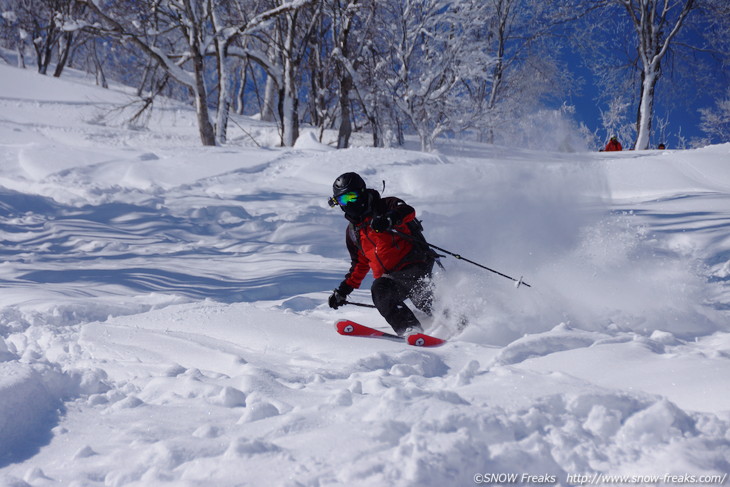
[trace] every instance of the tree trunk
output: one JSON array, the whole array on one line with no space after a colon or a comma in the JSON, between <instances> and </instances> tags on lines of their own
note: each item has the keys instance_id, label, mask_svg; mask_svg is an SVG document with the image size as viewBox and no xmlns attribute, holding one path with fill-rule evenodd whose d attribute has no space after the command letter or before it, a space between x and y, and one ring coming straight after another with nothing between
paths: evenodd
<instances>
[{"instance_id":1,"label":"tree trunk","mask_svg":"<svg viewBox=\"0 0 730 487\"><path fill-rule=\"evenodd\" d=\"M264 91L263 104L260 109L260 120L267 122L272 122L276 121L276 116L277 108L280 102L281 101L275 99L283 87L278 86L276 80L272 75L267 73L267 76ZM275 46L279 43L280 35L279 28L274 31L274 40L268 50L268 57L271 59L277 59Z\"/></svg>"},{"instance_id":2,"label":"tree trunk","mask_svg":"<svg viewBox=\"0 0 730 487\"><path fill-rule=\"evenodd\" d=\"M286 147L293 147L299 135L297 101L291 91L294 87L288 79L285 83L285 90L282 90L280 98L280 114L282 122L282 145Z\"/></svg>"},{"instance_id":3,"label":"tree trunk","mask_svg":"<svg viewBox=\"0 0 730 487\"><path fill-rule=\"evenodd\" d=\"M433 139L431 136L431 134L426 131L419 131L419 135L421 144L421 152L431 152L433 148Z\"/></svg>"},{"instance_id":4,"label":"tree trunk","mask_svg":"<svg viewBox=\"0 0 730 487\"><path fill-rule=\"evenodd\" d=\"M199 15L193 3L189 0L185 0L184 5L187 16L191 21L184 29L189 42L191 58L194 76L194 94L197 120L202 144L206 146L216 146L215 130L210 119L209 109L207 103L207 88L205 82L205 70L204 59L201 49L202 32L200 30L202 26L199 22Z\"/></svg>"},{"instance_id":5,"label":"tree trunk","mask_svg":"<svg viewBox=\"0 0 730 487\"><path fill-rule=\"evenodd\" d=\"M43 41L43 45L38 47L37 52L37 56L38 72L43 75L46 75L52 56L52 47L49 43L47 39Z\"/></svg>"},{"instance_id":6,"label":"tree trunk","mask_svg":"<svg viewBox=\"0 0 730 487\"><path fill-rule=\"evenodd\" d=\"M275 107L279 104L275 100L278 90L274 78L271 76L267 76L267 78L264 90L263 106L261 108L261 120L267 122L272 122L276 120L275 112L276 113Z\"/></svg>"},{"instance_id":7,"label":"tree trunk","mask_svg":"<svg viewBox=\"0 0 730 487\"><path fill-rule=\"evenodd\" d=\"M68 61L72 46L73 36L73 32L66 32L60 37L58 45L59 55L59 59L53 74L54 77L60 77Z\"/></svg>"},{"instance_id":8,"label":"tree trunk","mask_svg":"<svg viewBox=\"0 0 730 487\"><path fill-rule=\"evenodd\" d=\"M152 91L152 87L154 83L149 81L155 78L153 74L156 70L156 66L151 59L150 59L145 66L143 73L141 77L141 81L137 89L137 96L142 97L145 91L145 86L150 85L150 91Z\"/></svg>"},{"instance_id":9,"label":"tree trunk","mask_svg":"<svg viewBox=\"0 0 730 487\"><path fill-rule=\"evenodd\" d=\"M202 144L206 146L215 146L216 142L215 131L210 120L209 109L207 103L207 92L204 77L204 67L203 58L200 54L199 46L197 40L192 45L195 85L194 93L196 112L201 140Z\"/></svg>"},{"instance_id":10,"label":"tree trunk","mask_svg":"<svg viewBox=\"0 0 730 487\"><path fill-rule=\"evenodd\" d=\"M280 101L282 122L282 145L292 148L298 136L298 123L296 83L294 78L295 72L295 64L292 58L293 54L293 45L296 21L294 16L290 16L287 20L288 23L287 36L284 47L284 63L283 88L281 91L282 100Z\"/></svg>"},{"instance_id":11,"label":"tree trunk","mask_svg":"<svg viewBox=\"0 0 730 487\"><path fill-rule=\"evenodd\" d=\"M96 43L96 39L92 39L92 55L95 68L96 83L104 88L108 88L108 83L106 79L101 61L99 60Z\"/></svg>"},{"instance_id":12,"label":"tree trunk","mask_svg":"<svg viewBox=\"0 0 730 487\"><path fill-rule=\"evenodd\" d=\"M350 37L352 25L352 19L349 13L343 16L342 29L340 35L339 45L342 58L337 64L339 68L340 87L339 100L341 115L337 148L348 148L350 139L352 132L352 126L351 122L352 112L350 93L353 88L353 79L351 74L345 64L345 60L349 59L351 55L350 50ZM354 0L348 5L353 7L358 4L358 0ZM356 69L357 63L356 61L353 68Z\"/></svg>"},{"instance_id":13,"label":"tree trunk","mask_svg":"<svg viewBox=\"0 0 730 487\"><path fill-rule=\"evenodd\" d=\"M350 91L352 87L352 77L348 74L344 74L340 82L340 97L341 118L338 136L337 149L349 148L349 140L352 134L351 115L351 108Z\"/></svg>"},{"instance_id":14,"label":"tree trunk","mask_svg":"<svg viewBox=\"0 0 730 487\"><path fill-rule=\"evenodd\" d=\"M492 80L489 98L487 105L488 113L493 114L497 104L500 90L504 77L505 66L504 61L506 47L507 33L507 23L509 18L512 2L497 2L497 15L499 23L496 34L497 40L497 57L493 72ZM491 144L495 144L494 116L492 115L489 120L489 126L487 130L486 139L487 143Z\"/></svg>"},{"instance_id":15,"label":"tree trunk","mask_svg":"<svg viewBox=\"0 0 730 487\"><path fill-rule=\"evenodd\" d=\"M240 70L240 79L235 98L235 105L234 112L239 115L243 115L245 108L245 88L247 83L248 69L248 60L246 60Z\"/></svg>"},{"instance_id":16,"label":"tree trunk","mask_svg":"<svg viewBox=\"0 0 730 487\"><path fill-rule=\"evenodd\" d=\"M217 110L216 123L216 135L215 135L217 143L221 145L226 144L227 140L227 127L230 111L230 103L226 97L219 99L219 105Z\"/></svg>"},{"instance_id":17,"label":"tree trunk","mask_svg":"<svg viewBox=\"0 0 730 487\"><path fill-rule=\"evenodd\" d=\"M19 40L18 40L16 45L17 49L18 58L17 59L18 67L24 69L26 68L24 52L25 46L25 42L21 39Z\"/></svg>"},{"instance_id":18,"label":"tree trunk","mask_svg":"<svg viewBox=\"0 0 730 487\"><path fill-rule=\"evenodd\" d=\"M635 150L646 150L649 146L652 124L654 100L655 89L659 76L659 72L655 69L654 65L650 65L646 70L642 71L642 76L641 93L637 116L637 138L634 147Z\"/></svg>"},{"instance_id":19,"label":"tree trunk","mask_svg":"<svg viewBox=\"0 0 730 487\"><path fill-rule=\"evenodd\" d=\"M227 127L229 119L231 101L232 99L231 91L233 87L233 83L231 73L232 66L230 66L228 48L231 37L226 36L223 32L223 24L220 19L216 10L211 4L209 13L212 23L213 29L217 34L214 39L214 43L216 55L216 63L218 78L218 93L217 108L215 128L215 136L217 144L224 145L227 141Z\"/></svg>"},{"instance_id":20,"label":"tree trunk","mask_svg":"<svg viewBox=\"0 0 730 487\"><path fill-rule=\"evenodd\" d=\"M228 69L226 63L225 46L217 45L218 57L218 70L219 74L218 105L215 130L216 134L216 140L218 144L225 144L227 140L227 127L229 115L230 99L230 78Z\"/></svg>"},{"instance_id":21,"label":"tree trunk","mask_svg":"<svg viewBox=\"0 0 730 487\"><path fill-rule=\"evenodd\" d=\"M202 144L206 146L215 146L216 144L215 132L209 116L209 110L207 105L206 94L202 73L198 73L196 69L196 76L195 74L197 88L194 92L195 99L196 113L199 129Z\"/></svg>"}]
</instances>

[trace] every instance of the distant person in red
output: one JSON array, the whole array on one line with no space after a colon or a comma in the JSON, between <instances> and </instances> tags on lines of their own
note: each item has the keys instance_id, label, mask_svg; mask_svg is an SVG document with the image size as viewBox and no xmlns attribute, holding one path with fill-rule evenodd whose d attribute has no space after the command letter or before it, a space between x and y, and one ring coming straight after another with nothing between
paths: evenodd
<instances>
[{"instance_id":1,"label":"distant person in red","mask_svg":"<svg viewBox=\"0 0 730 487\"><path fill-rule=\"evenodd\" d=\"M604 150L607 151L622 151L622 146L620 142L618 140L616 136L611 136L610 140L609 141Z\"/></svg>"},{"instance_id":2,"label":"distant person in red","mask_svg":"<svg viewBox=\"0 0 730 487\"><path fill-rule=\"evenodd\" d=\"M660 143L658 146L658 149L661 150L665 150L666 148L666 147L664 143Z\"/></svg>"}]
</instances>

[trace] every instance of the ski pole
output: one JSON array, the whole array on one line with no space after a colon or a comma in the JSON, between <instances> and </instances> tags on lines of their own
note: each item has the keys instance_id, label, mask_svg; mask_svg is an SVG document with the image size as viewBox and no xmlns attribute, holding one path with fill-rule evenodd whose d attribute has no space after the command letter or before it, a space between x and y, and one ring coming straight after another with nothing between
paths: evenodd
<instances>
[{"instance_id":1,"label":"ski pole","mask_svg":"<svg viewBox=\"0 0 730 487\"><path fill-rule=\"evenodd\" d=\"M522 276L518 279L515 278L500 272L478 263L464 257L458 254L449 251L434 245L430 243L426 242L429 246L435 249L445 253L454 257L459 260L463 260L464 261L472 264L486 270L511 280L515 282L515 286L517 289L521 285L528 287L532 286L523 280Z\"/></svg>"},{"instance_id":2,"label":"ski pole","mask_svg":"<svg viewBox=\"0 0 730 487\"><path fill-rule=\"evenodd\" d=\"M460 255L437 246L426 241L422 242L409 235L394 229L393 232L403 237L411 240L415 242L421 242L434 249L445 253L456 258L456 259L465 261L481 268L496 274L511 280L515 282L515 287L518 288L522 285L528 287L532 286L523 280L522 276L518 279L505 274L473 261Z\"/></svg>"},{"instance_id":3,"label":"ski pole","mask_svg":"<svg viewBox=\"0 0 730 487\"><path fill-rule=\"evenodd\" d=\"M356 306L372 308L376 308L376 306L374 305L363 303L347 301L346 300L344 304L354 305Z\"/></svg>"}]
</instances>

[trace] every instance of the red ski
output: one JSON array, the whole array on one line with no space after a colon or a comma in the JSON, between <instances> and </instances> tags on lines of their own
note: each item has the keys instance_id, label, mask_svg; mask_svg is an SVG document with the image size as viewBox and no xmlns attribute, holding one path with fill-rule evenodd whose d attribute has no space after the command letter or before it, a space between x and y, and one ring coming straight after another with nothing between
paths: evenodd
<instances>
[{"instance_id":1,"label":"red ski","mask_svg":"<svg viewBox=\"0 0 730 487\"><path fill-rule=\"evenodd\" d=\"M402 337L395 334L386 332L365 326L350 320L341 320L336 322L335 326L338 333L342 335L381 338L400 341L405 341L410 345L415 346L428 347L439 346L446 342L445 340L421 333L410 335L406 337Z\"/></svg>"}]
</instances>

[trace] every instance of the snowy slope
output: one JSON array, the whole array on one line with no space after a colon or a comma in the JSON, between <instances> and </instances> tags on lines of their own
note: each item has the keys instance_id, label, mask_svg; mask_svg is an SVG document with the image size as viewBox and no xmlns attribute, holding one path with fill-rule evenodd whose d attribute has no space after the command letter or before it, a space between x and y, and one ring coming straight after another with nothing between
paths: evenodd
<instances>
[{"instance_id":1,"label":"snowy slope","mask_svg":"<svg viewBox=\"0 0 730 487\"><path fill-rule=\"evenodd\" d=\"M730 291L730 144L689 151L601 153L543 153L473 144L442 144L437 154L358 147L338 152L306 133L293 150L274 147L275 129L254 120L238 120L247 133L232 130L228 147L200 148L191 110L168 100L161 102L145 127L129 127L116 107L131 100L122 90L101 90L81 80L59 80L0 65L0 485L15 486L214 486L454 486L498 483L498 475L517 474L517 484L579 485L586 474L599 483L617 483L617 475L633 485L676 484L671 475L719 486L730 471ZM369 308L328 309L325 299L348 269L342 213L325 204L335 176L357 170L374 187L415 205L431 242L532 284L517 289L507 280L449 257L436 277L440 309L448 308L468 317L471 324L461 332L445 317L424 321L431 333L451 339L440 348L420 349L382 340L340 337L332 323L345 316L386 330L386 323ZM351 299L369 303L368 282Z\"/></svg>"}]
</instances>

